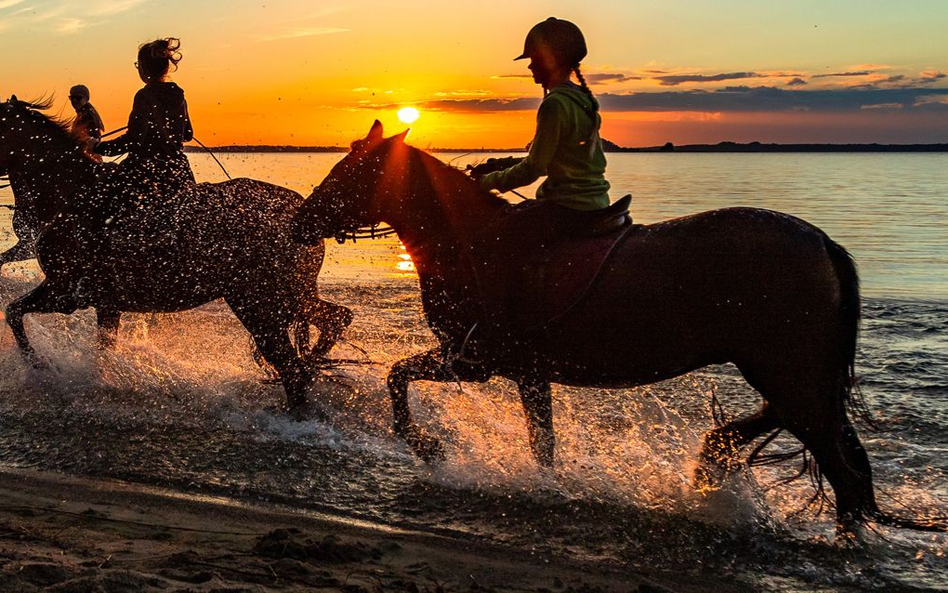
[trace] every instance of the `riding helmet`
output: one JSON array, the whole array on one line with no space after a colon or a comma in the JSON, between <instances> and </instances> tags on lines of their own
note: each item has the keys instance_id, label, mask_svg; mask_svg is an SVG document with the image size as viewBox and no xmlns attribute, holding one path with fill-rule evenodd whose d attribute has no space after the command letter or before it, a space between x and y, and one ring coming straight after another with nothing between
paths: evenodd
<instances>
[{"instance_id":1,"label":"riding helmet","mask_svg":"<svg viewBox=\"0 0 948 593\"><path fill-rule=\"evenodd\" d=\"M560 61L571 66L578 65L587 54L587 49L583 34L574 23L553 17L547 19L535 25L528 33L525 40L523 53L514 59L517 60L534 57L545 51L550 53Z\"/></svg>"}]
</instances>

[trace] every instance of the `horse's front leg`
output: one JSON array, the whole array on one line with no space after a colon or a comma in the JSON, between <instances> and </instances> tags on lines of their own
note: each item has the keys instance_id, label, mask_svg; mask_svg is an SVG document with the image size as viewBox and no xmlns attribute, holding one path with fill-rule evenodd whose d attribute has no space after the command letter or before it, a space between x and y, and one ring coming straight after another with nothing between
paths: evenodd
<instances>
[{"instance_id":1,"label":"horse's front leg","mask_svg":"<svg viewBox=\"0 0 948 593\"><path fill-rule=\"evenodd\" d=\"M404 359L396 363L389 374L387 380L393 407L394 432L411 446L416 455L429 462L443 457L443 448L439 440L427 434L415 424L412 418L408 398L408 387L410 382L420 380L447 382L457 378L448 362L443 359L441 349L434 349L427 352Z\"/></svg>"},{"instance_id":2,"label":"horse's front leg","mask_svg":"<svg viewBox=\"0 0 948 593\"><path fill-rule=\"evenodd\" d=\"M55 282L47 278L30 292L9 304L6 310L6 318L22 354L29 361L35 365L40 363L35 356L35 352L26 335L23 319L25 314L34 312L47 313L57 312L67 314L73 313L77 307L74 296L70 290L68 282Z\"/></svg>"},{"instance_id":3,"label":"horse's front leg","mask_svg":"<svg viewBox=\"0 0 948 593\"><path fill-rule=\"evenodd\" d=\"M518 387L527 420L527 425L531 449L537 463L545 467L552 467L554 460L555 437L553 426L552 394L550 382L529 378L518 380Z\"/></svg>"},{"instance_id":4,"label":"horse's front leg","mask_svg":"<svg viewBox=\"0 0 948 593\"><path fill-rule=\"evenodd\" d=\"M312 349L311 356L316 359L325 356L336 343L345 329L351 324L353 317L351 310L346 307L320 299L314 303L313 310L309 317L309 321L318 327L320 333L317 343Z\"/></svg>"}]
</instances>

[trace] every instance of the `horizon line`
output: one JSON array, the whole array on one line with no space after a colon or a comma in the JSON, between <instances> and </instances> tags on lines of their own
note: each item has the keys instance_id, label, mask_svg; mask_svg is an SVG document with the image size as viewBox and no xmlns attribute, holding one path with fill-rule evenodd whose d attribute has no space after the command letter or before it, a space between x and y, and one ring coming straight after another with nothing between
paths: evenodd
<instances>
[{"instance_id":1,"label":"horizon line","mask_svg":"<svg viewBox=\"0 0 948 593\"><path fill-rule=\"evenodd\" d=\"M948 150L948 143L834 143L764 143L757 141L742 143L731 141L722 141L713 144L699 143L680 145L668 142L663 145L632 147L619 146L607 141L608 145L603 150L608 153L623 152L773 152L777 151L792 152L825 152L920 151L940 152ZM284 152L313 153L324 152L339 153L348 152L349 148L344 146L259 144L231 144L206 147L211 151L225 153L258 152ZM428 147L423 149L428 152L474 153L527 153L528 149L522 147L512 148L463 147L459 148L445 147ZM203 152L205 148L193 145L185 145L185 152Z\"/></svg>"}]
</instances>

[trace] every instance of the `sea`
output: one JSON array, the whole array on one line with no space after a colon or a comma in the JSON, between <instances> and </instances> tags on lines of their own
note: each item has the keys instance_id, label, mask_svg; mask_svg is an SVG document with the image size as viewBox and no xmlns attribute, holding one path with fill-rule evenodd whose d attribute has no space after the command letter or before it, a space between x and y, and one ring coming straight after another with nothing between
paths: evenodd
<instances>
[{"instance_id":1,"label":"sea","mask_svg":"<svg viewBox=\"0 0 948 593\"><path fill-rule=\"evenodd\" d=\"M46 368L39 370L25 365L5 324L0 330L0 465L106 480L114 480L439 535L456 542L483 541L549 564L569 559L612 570L711 576L765 591L948 590L948 536L871 525L854 546L836 539L832 509L811 501L816 490L806 477L784 482L801 471L799 461L739 470L719 491L698 493L691 482L702 435L712 427L712 397L733 417L755 410L761 400L731 365L706 368L669 381L622 391L554 387L558 463L551 470L538 467L530 457L524 420L514 385L498 378L484 384L413 383L410 397L418 422L445 441L446 459L429 466L393 436L385 377L392 363L435 344L420 310L418 281L410 258L395 237L340 245L330 241L320 281L323 297L353 309L355 320L332 355L356 361L333 369L311 387L310 397L327 410L328 422L294 420L281 411L283 392L254 361L250 337L221 301L172 315L125 314L116 348L98 351L92 312L28 316L26 328ZM856 424L871 461L882 508L904 515L948 516L948 154L894 153L719 154L625 153L607 155L613 199L632 193L635 222L648 223L725 206L754 206L787 212L819 226L854 255L861 276L863 316L856 367L873 422ZM229 175L265 180L308 195L343 155L338 153L218 154ZM43 277L35 261L5 265L0 278L0 305L25 293ZM199 181L222 182L226 174L208 154L189 154ZM501 154L436 154L460 167ZM0 247L14 244L8 209L0 209ZM791 450L795 442L780 438L773 450ZM8 189L2 189L0 204L13 203Z\"/></svg>"}]
</instances>

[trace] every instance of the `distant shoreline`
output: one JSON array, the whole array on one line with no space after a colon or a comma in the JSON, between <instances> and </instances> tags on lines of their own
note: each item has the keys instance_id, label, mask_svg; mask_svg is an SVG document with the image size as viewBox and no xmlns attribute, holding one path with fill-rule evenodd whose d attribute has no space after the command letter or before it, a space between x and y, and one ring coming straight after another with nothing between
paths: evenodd
<instances>
[{"instance_id":1,"label":"distant shoreline","mask_svg":"<svg viewBox=\"0 0 948 593\"><path fill-rule=\"evenodd\" d=\"M662 146L644 147L621 147L605 140L605 152L610 153L626 152L659 153L858 153L883 153L906 152L919 153L948 152L948 143L935 144L778 144L721 142L717 144L701 144L675 145L668 143ZM209 147L211 151L218 153L343 153L348 152L349 148L334 146L285 146L263 145L230 145ZM527 151L523 148L494 149L490 148L429 148L427 152L470 153L523 153ZM204 152L200 146L185 146L185 152Z\"/></svg>"}]
</instances>

